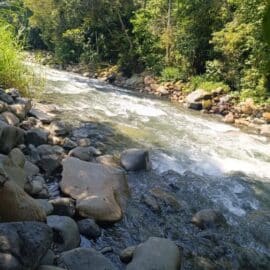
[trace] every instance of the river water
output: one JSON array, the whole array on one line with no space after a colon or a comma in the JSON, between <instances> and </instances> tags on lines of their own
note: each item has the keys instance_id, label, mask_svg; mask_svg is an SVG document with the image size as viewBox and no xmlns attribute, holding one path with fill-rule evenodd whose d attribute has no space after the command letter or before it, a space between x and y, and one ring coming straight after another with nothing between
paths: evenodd
<instances>
[{"instance_id":1,"label":"river water","mask_svg":"<svg viewBox=\"0 0 270 270\"><path fill-rule=\"evenodd\" d=\"M268 139L257 135L245 133L237 128L221 123L215 118L182 108L167 101L143 95L133 91L112 86L99 81L71 73L40 67L41 73L45 76L46 88L40 95L39 100L54 104L59 108L59 117L75 125L85 124L84 128L77 130L83 135L92 126L84 123L96 121L100 123L101 134L109 134L107 152L117 154L123 149L135 146L149 149L153 171L148 173L130 174L129 183L132 193L123 221L103 230L102 237L96 241L83 240L81 245L94 247L98 250L109 246L114 250L107 255L120 270L125 268L118 259L117 253L127 246L140 243L151 236L171 237L183 251L185 259L181 269L269 269L270 235L270 145ZM222 211L228 223L227 228L217 228L202 232L189 223L194 212L212 206ZM182 206L179 211L165 205L158 214L152 211L143 201L142 196L149 193L150 188L160 187L176 198Z\"/></svg>"}]
</instances>

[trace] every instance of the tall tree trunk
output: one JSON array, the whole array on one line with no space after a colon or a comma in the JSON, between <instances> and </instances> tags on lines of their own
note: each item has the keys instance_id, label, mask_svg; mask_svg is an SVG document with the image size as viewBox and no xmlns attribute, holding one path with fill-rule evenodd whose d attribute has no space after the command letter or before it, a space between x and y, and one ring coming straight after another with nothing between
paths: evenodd
<instances>
[{"instance_id":1,"label":"tall tree trunk","mask_svg":"<svg viewBox=\"0 0 270 270\"><path fill-rule=\"evenodd\" d=\"M169 66L171 58L171 30L172 32L171 25L171 21L172 5L172 0L168 0L168 6L167 29L166 28L167 33L167 37L166 43L167 41L166 48L166 62Z\"/></svg>"}]
</instances>

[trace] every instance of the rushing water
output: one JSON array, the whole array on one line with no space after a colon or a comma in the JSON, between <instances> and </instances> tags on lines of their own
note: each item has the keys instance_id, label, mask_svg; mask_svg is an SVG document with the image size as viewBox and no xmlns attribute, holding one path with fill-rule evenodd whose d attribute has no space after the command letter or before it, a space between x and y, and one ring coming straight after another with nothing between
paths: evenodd
<instances>
[{"instance_id":1,"label":"rushing water","mask_svg":"<svg viewBox=\"0 0 270 270\"><path fill-rule=\"evenodd\" d=\"M249 265L244 267L234 257L243 252L241 248L245 248L244 254L250 254L250 250L258 252L258 256L253 254L248 256L266 259L270 249L270 144L267 138L243 132L237 128L218 122L215 118L187 110L163 100L139 94L129 90L119 88L74 74L41 67L46 79L46 89L39 99L56 105L60 112L60 118L75 124L96 120L101 123L105 130L113 131L115 135L110 140L112 148L107 150L116 153L127 147L139 146L150 149L153 172L130 175L129 182L132 192L132 196L123 221L112 227L104 229L102 237L95 242L83 240L83 245L101 249L107 246L113 247L114 252L108 255L120 269L125 269L115 254L124 247L141 242L153 235L172 238L184 251L186 261L182 269L209 269L199 268L195 258L204 258L220 263L218 269L268 269ZM231 228L212 232L213 236L205 235L188 222L194 212L207 207L215 207L223 212ZM164 209L157 215L142 203L141 196L157 185L174 196L185 206L183 210ZM234 261L227 268L224 258Z\"/></svg>"}]
</instances>

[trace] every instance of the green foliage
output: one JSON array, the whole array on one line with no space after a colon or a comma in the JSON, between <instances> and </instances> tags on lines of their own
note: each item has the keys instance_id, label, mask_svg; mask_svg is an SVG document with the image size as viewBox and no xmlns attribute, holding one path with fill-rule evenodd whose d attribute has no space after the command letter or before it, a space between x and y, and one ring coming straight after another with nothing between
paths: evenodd
<instances>
[{"instance_id":1,"label":"green foliage","mask_svg":"<svg viewBox=\"0 0 270 270\"><path fill-rule=\"evenodd\" d=\"M165 67L162 72L161 75L162 80L165 81L176 81L180 79L181 79L181 74L179 69L175 67Z\"/></svg>"},{"instance_id":2,"label":"green foliage","mask_svg":"<svg viewBox=\"0 0 270 270\"><path fill-rule=\"evenodd\" d=\"M14 34L10 26L0 22L0 81L0 86L6 88L15 87L21 90L26 92L28 90L29 82L29 72L26 67L22 63L22 58L21 51L19 46L15 40Z\"/></svg>"}]
</instances>

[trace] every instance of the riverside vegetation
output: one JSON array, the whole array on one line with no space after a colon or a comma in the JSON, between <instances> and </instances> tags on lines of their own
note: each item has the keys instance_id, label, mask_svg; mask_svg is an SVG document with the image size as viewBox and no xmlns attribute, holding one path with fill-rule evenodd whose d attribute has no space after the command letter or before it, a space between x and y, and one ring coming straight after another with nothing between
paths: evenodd
<instances>
[{"instance_id":1,"label":"riverside vegetation","mask_svg":"<svg viewBox=\"0 0 270 270\"><path fill-rule=\"evenodd\" d=\"M168 97L173 100L187 104L189 108L222 114L228 123L240 123L246 121L262 134L269 135L270 109L268 105L268 44L264 40L262 23L268 1L247 0L243 1L161 1L157 0L139 1L56 1L9 0L0 2L1 17L0 68L0 270L104 270L125 269L130 270L257 269L269 269L270 258L269 253L270 234L269 229L269 198L264 196L259 207L252 197L255 193L252 188L256 180L240 173L222 176L222 183L230 183L221 190L225 195L231 188L237 202L243 196L249 199L243 203L244 215L234 216L216 199L206 197L204 187L211 189L218 183L209 176L201 175L187 171L183 174L170 170L159 174L152 167L151 152L141 147L113 151L114 129L107 123L88 122L77 126L61 120L61 111L66 105L64 100L60 101L61 108L25 96L33 86L31 70L22 63L20 44L29 49L45 49L53 52L52 64L65 66L83 63L83 71L88 76L97 72L105 62L116 66L99 74L107 81ZM260 194L267 194L267 185L258 188ZM75 82L88 83L85 78L76 77ZM57 77L62 74L52 71ZM142 74L134 76L135 71ZM127 144L134 144L130 139ZM123 75L131 77L123 79Z\"/></svg>"}]
</instances>

